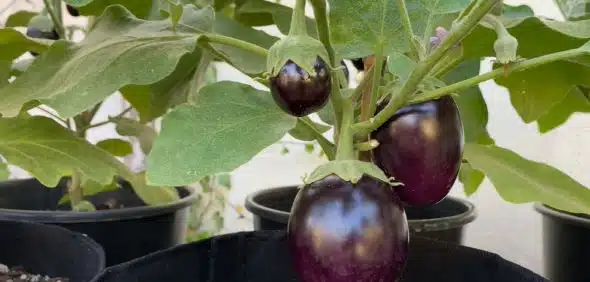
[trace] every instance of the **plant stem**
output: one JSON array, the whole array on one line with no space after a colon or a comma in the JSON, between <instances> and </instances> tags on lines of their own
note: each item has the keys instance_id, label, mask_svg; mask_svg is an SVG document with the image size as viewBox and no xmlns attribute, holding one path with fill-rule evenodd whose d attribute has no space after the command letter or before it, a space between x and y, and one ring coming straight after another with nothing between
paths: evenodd
<instances>
[{"instance_id":1,"label":"plant stem","mask_svg":"<svg viewBox=\"0 0 590 282\"><path fill-rule=\"evenodd\" d=\"M342 124L337 147L336 160L350 160L355 159L353 137L352 127L351 126L354 122L354 110L352 102L350 99L343 99L343 107Z\"/></svg>"},{"instance_id":2,"label":"plant stem","mask_svg":"<svg viewBox=\"0 0 590 282\"><path fill-rule=\"evenodd\" d=\"M354 125L353 129L358 136L362 138L386 122L392 116L396 113L398 109L404 105L409 97L416 91L417 87L422 80L446 53L465 37L479 22L497 2L499 0L482 0L474 7L470 14L468 14L464 20L457 23L450 31L447 37L442 41L440 46L435 49L425 60L421 61L411 73L409 77L397 93L394 93L388 105L378 114L374 117L373 121L363 121Z\"/></svg>"},{"instance_id":3,"label":"plant stem","mask_svg":"<svg viewBox=\"0 0 590 282\"><path fill-rule=\"evenodd\" d=\"M133 109L133 107L129 107L127 108L117 115L108 119L108 120L93 124L82 127L83 131L86 131L92 128L100 127L101 126L111 123L113 119L117 119L121 118L126 114Z\"/></svg>"},{"instance_id":4,"label":"plant stem","mask_svg":"<svg viewBox=\"0 0 590 282\"><path fill-rule=\"evenodd\" d=\"M45 6L52 20L56 30L60 38L65 40L66 39L65 34L65 30L62 23L61 18L59 15L61 15L61 10L59 14L55 11L58 10L50 2L50 0L43 0Z\"/></svg>"},{"instance_id":5,"label":"plant stem","mask_svg":"<svg viewBox=\"0 0 590 282\"><path fill-rule=\"evenodd\" d=\"M325 138L322 133L318 130L311 120L307 117L304 117L299 119L307 128L308 130L314 137L316 139L329 160L334 160L336 152L336 148L334 144Z\"/></svg>"},{"instance_id":6,"label":"plant stem","mask_svg":"<svg viewBox=\"0 0 590 282\"><path fill-rule=\"evenodd\" d=\"M72 173L69 187L68 188L68 193L70 197L70 201L72 210L75 210L78 205L83 199L83 191L81 185L81 179L80 174L77 170L73 170Z\"/></svg>"},{"instance_id":7,"label":"plant stem","mask_svg":"<svg viewBox=\"0 0 590 282\"><path fill-rule=\"evenodd\" d=\"M290 36L307 35L307 31L305 11L306 0L296 0L295 6L293 9L289 34Z\"/></svg>"},{"instance_id":8,"label":"plant stem","mask_svg":"<svg viewBox=\"0 0 590 282\"><path fill-rule=\"evenodd\" d=\"M406 5L405 0L397 0L398 9L400 10L401 18L402 23L408 39L410 43L411 53L413 59L415 60L419 60L420 58L420 53L417 47L414 43L414 35L412 25ZM387 3L387 1L383 2Z\"/></svg>"},{"instance_id":9,"label":"plant stem","mask_svg":"<svg viewBox=\"0 0 590 282\"><path fill-rule=\"evenodd\" d=\"M432 91L426 92L408 101L411 103L418 103L439 98L452 93L456 93L477 85L488 80L503 76L506 74L504 68L498 68L493 71L458 82ZM509 74L536 67L559 60L563 60L582 55L588 54L587 50L577 49L569 50L546 55L512 64L510 66L507 72Z\"/></svg>"},{"instance_id":10,"label":"plant stem","mask_svg":"<svg viewBox=\"0 0 590 282\"><path fill-rule=\"evenodd\" d=\"M256 54L262 56L268 56L268 50L264 48L254 44L244 41L230 37L218 34L205 34L200 36L200 40L203 40L207 42L213 43L217 43L231 46L245 50Z\"/></svg>"},{"instance_id":11,"label":"plant stem","mask_svg":"<svg viewBox=\"0 0 590 282\"><path fill-rule=\"evenodd\" d=\"M316 22L316 28L319 39L323 44L329 56L331 68L336 68L338 64L333 47L331 43L329 25L327 15L327 9L326 0L309 0L312 5ZM332 90L330 100L334 110L335 119L334 126L334 134L335 140L338 140L341 124L342 108L343 99L339 87L332 87ZM332 80L332 85L337 86L341 85L338 78Z\"/></svg>"},{"instance_id":12,"label":"plant stem","mask_svg":"<svg viewBox=\"0 0 590 282\"><path fill-rule=\"evenodd\" d=\"M38 109L44 112L52 117L56 119L62 123L67 126L69 126L68 122L57 115L53 113L47 109L43 108L45 107L39 106Z\"/></svg>"}]
</instances>

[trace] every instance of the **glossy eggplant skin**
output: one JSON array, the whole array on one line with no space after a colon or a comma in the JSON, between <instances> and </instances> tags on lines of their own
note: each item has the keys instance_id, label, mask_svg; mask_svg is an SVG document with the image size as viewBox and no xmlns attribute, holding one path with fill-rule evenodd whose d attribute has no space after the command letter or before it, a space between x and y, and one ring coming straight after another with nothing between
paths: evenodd
<instances>
[{"instance_id":1,"label":"glossy eggplant skin","mask_svg":"<svg viewBox=\"0 0 590 282\"><path fill-rule=\"evenodd\" d=\"M59 35L55 29L52 29L51 32L44 32L36 28L33 28L29 27L28 29L27 27L26 35L32 38L40 38L45 39L58 40L59 39Z\"/></svg>"},{"instance_id":2,"label":"glossy eggplant skin","mask_svg":"<svg viewBox=\"0 0 590 282\"><path fill-rule=\"evenodd\" d=\"M325 106L328 101L331 89L331 78L330 71L327 64L319 57L317 57L314 66L315 73L311 75L296 64L289 60L281 69L278 75L270 78L270 88L273 99L282 110L291 115L298 117L303 117L319 110Z\"/></svg>"},{"instance_id":3,"label":"glossy eggplant skin","mask_svg":"<svg viewBox=\"0 0 590 282\"><path fill-rule=\"evenodd\" d=\"M407 220L403 205L387 183L365 176L355 185L336 176L328 176L323 180L307 185L300 190L294 202L288 226L288 237L294 268L303 282L355 282L359 281L376 282L397 282L405 267L408 253L409 235Z\"/></svg>"},{"instance_id":4,"label":"glossy eggplant skin","mask_svg":"<svg viewBox=\"0 0 590 282\"><path fill-rule=\"evenodd\" d=\"M412 206L423 206L435 204L445 198L456 180L461 163L464 143L463 128L458 108L451 96L445 96L436 100L406 106L400 110L382 126L370 135L379 142L379 146L372 151L373 162L383 170L388 176L393 177L405 185L396 187L395 191L403 202ZM385 103L379 105L378 110L383 108Z\"/></svg>"}]
</instances>

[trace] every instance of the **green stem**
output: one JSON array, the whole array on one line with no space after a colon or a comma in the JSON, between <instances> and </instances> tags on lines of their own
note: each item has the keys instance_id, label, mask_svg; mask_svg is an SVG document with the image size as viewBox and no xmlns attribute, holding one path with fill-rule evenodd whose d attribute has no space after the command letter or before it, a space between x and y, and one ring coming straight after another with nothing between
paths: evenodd
<instances>
[{"instance_id":1,"label":"green stem","mask_svg":"<svg viewBox=\"0 0 590 282\"><path fill-rule=\"evenodd\" d=\"M70 199L71 206L72 210L75 210L76 208L83 199L83 191L81 185L81 178L80 174L77 170L73 170L72 173L69 187L68 188L68 192Z\"/></svg>"},{"instance_id":2,"label":"green stem","mask_svg":"<svg viewBox=\"0 0 590 282\"><path fill-rule=\"evenodd\" d=\"M420 53L416 45L415 44L414 35L412 25L406 5L405 0L397 0L398 9L400 10L401 18L403 26L409 41L410 42L412 58L415 60L419 60L420 58ZM387 1L383 1L386 2L387 4Z\"/></svg>"},{"instance_id":3,"label":"green stem","mask_svg":"<svg viewBox=\"0 0 590 282\"><path fill-rule=\"evenodd\" d=\"M379 143L377 140L375 140L374 139L364 142L356 143L354 148L360 151L370 151L378 147Z\"/></svg>"},{"instance_id":4,"label":"green stem","mask_svg":"<svg viewBox=\"0 0 590 282\"><path fill-rule=\"evenodd\" d=\"M342 124L337 147L336 160L351 160L356 159L355 157L354 148L352 127L351 127L354 122L354 110L351 99L343 99L343 107Z\"/></svg>"},{"instance_id":5,"label":"green stem","mask_svg":"<svg viewBox=\"0 0 590 282\"><path fill-rule=\"evenodd\" d=\"M254 44L244 41L230 37L218 34L205 34L200 37L200 41L201 40L212 43L217 43L231 46L255 53L255 54L266 57L268 54L268 50L264 48Z\"/></svg>"},{"instance_id":6,"label":"green stem","mask_svg":"<svg viewBox=\"0 0 590 282\"><path fill-rule=\"evenodd\" d=\"M306 126L308 131L311 133L319 144L329 160L334 160L336 152L336 148L334 144L324 137L322 133L318 130L312 121L308 117L304 117L299 119L302 123L302 124Z\"/></svg>"},{"instance_id":7,"label":"green stem","mask_svg":"<svg viewBox=\"0 0 590 282\"><path fill-rule=\"evenodd\" d=\"M305 11L306 0L296 0L295 6L293 10L290 29L289 34L290 36L294 36L307 35L307 31Z\"/></svg>"},{"instance_id":8,"label":"green stem","mask_svg":"<svg viewBox=\"0 0 590 282\"><path fill-rule=\"evenodd\" d=\"M383 51L384 47L384 43L381 39L378 43L377 51L375 55L375 64L373 68L375 69L373 75L372 83L372 87L370 95L370 103L368 109L367 115L362 121L366 120L373 116L376 110L376 106L379 95L379 88L381 84L382 72L384 61Z\"/></svg>"},{"instance_id":9,"label":"green stem","mask_svg":"<svg viewBox=\"0 0 590 282\"><path fill-rule=\"evenodd\" d=\"M86 132L87 130L105 125L110 123L114 120L121 118L126 114L133 109L133 107L129 107L127 108L117 115L113 117L110 117L108 120L93 124L86 125L82 127L82 131Z\"/></svg>"},{"instance_id":10,"label":"green stem","mask_svg":"<svg viewBox=\"0 0 590 282\"><path fill-rule=\"evenodd\" d=\"M504 68L498 68L490 72L440 88L432 91L426 92L410 100L409 103L417 103L435 99L453 93L457 93L479 84L480 83L506 75ZM517 72L536 67L559 60L563 60L579 56L588 54L587 50L578 49L574 49L546 55L512 64L507 72L508 75Z\"/></svg>"},{"instance_id":11,"label":"green stem","mask_svg":"<svg viewBox=\"0 0 590 282\"><path fill-rule=\"evenodd\" d=\"M66 39L65 34L65 30L62 23L61 18L56 12L57 9L52 4L54 3L50 3L50 0L43 0L45 6L52 20L56 30L60 38L65 40Z\"/></svg>"},{"instance_id":12,"label":"green stem","mask_svg":"<svg viewBox=\"0 0 590 282\"><path fill-rule=\"evenodd\" d=\"M502 22L495 16L491 14L487 14L482 20L483 22L487 23L493 27L498 37L500 37L508 35L509 33Z\"/></svg>"},{"instance_id":13,"label":"green stem","mask_svg":"<svg viewBox=\"0 0 590 282\"><path fill-rule=\"evenodd\" d=\"M329 25L327 15L327 7L326 0L309 0L313 8L314 16L316 23L316 28L319 39L323 44L329 56L331 68L335 68L339 65L337 61L334 49L331 43ZM332 87L332 91L330 100L334 110L335 121L334 124L334 134L335 140L338 140L338 136L340 131L343 98L339 87ZM332 85L335 86L341 85L336 72L332 72L336 78L332 80Z\"/></svg>"},{"instance_id":14,"label":"green stem","mask_svg":"<svg viewBox=\"0 0 590 282\"><path fill-rule=\"evenodd\" d=\"M435 49L426 59L420 62L412 72L409 77L398 92L393 94L392 98L386 107L380 113L376 115L372 121L363 121L353 126L355 133L361 138L378 128L397 112L397 110L405 104L407 100L416 91L417 87L424 78L446 53L464 38L479 22L498 1L484 0L486 1L480 1L466 17L463 21L458 22L450 31L447 37L442 41L440 46Z\"/></svg>"}]
</instances>

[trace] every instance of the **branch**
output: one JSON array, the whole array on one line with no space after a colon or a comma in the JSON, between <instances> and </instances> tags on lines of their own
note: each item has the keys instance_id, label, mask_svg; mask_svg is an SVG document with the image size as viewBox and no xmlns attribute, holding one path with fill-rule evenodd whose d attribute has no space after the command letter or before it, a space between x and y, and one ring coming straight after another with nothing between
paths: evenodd
<instances>
[{"instance_id":1,"label":"branch","mask_svg":"<svg viewBox=\"0 0 590 282\"><path fill-rule=\"evenodd\" d=\"M133 109L133 107L129 107L127 108L117 115L113 117L110 117L108 120L94 124L84 127L82 131L84 131L84 132L92 128L99 127L110 123L114 120L118 119L122 117L126 114Z\"/></svg>"},{"instance_id":2,"label":"branch","mask_svg":"<svg viewBox=\"0 0 590 282\"><path fill-rule=\"evenodd\" d=\"M506 74L510 74L539 66L559 60L563 60L587 54L589 52L580 48L579 48L546 55L511 64L506 73L504 68L498 68L490 72L440 88L419 95L414 98L409 100L410 103L418 103L439 98L452 93L456 93L477 85L480 83L503 76Z\"/></svg>"},{"instance_id":3,"label":"branch","mask_svg":"<svg viewBox=\"0 0 590 282\"><path fill-rule=\"evenodd\" d=\"M414 42L414 35L412 25L407 8L405 2L405 0L397 0L398 8L400 11L402 23L407 36L410 43L411 52L413 59L418 60L420 59L420 53L417 47Z\"/></svg>"},{"instance_id":4,"label":"branch","mask_svg":"<svg viewBox=\"0 0 590 282\"><path fill-rule=\"evenodd\" d=\"M264 48L254 44L244 41L230 37L217 34L204 34L199 37L199 41L202 40L211 43L217 43L231 46L245 50L256 54L262 56L268 56L268 50Z\"/></svg>"},{"instance_id":5,"label":"branch","mask_svg":"<svg viewBox=\"0 0 590 282\"><path fill-rule=\"evenodd\" d=\"M412 72L409 77L398 92L393 95L388 104L380 113L375 116L373 120L365 121L353 125L353 130L358 136L362 138L385 123L388 119L396 113L398 109L404 105L408 99L416 90L421 81L427 76L430 71L446 53L462 40L479 22L497 2L499 0L479 0L479 2L467 16L464 20L457 23L450 31L448 35L438 48L435 49L425 60L420 62Z\"/></svg>"},{"instance_id":6,"label":"branch","mask_svg":"<svg viewBox=\"0 0 590 282\"><path fill-rule=\"evenodd\" d=\"M54 9L53 5L48 1L50 0L43 0L45 6L53 22L55 27L58 34L61 39L67 40L64 27L58 14Z\"/></svg>"}]
</instances>

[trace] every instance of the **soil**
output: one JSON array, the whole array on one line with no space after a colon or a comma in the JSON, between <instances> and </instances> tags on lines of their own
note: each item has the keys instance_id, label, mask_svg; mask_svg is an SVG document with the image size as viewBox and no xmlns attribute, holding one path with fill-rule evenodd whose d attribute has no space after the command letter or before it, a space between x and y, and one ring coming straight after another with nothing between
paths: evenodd
<instances>
[{"instance_id":1,"label":"soil","mask_svg":"<svg viewBox=\"0 0 590 282\"><path fill-rule=\"evenodd\" d=\"M67 282L71 281L67 278L62 278L54 277L56 278L51 278L45 275L29 273L25 271L25 268L18 266L11 268L3 264L0 264L0 282Z\"/></svg>"}]
</instances>

